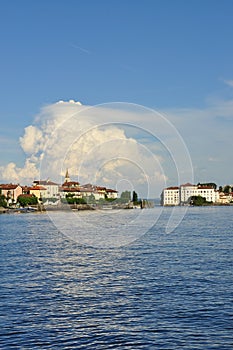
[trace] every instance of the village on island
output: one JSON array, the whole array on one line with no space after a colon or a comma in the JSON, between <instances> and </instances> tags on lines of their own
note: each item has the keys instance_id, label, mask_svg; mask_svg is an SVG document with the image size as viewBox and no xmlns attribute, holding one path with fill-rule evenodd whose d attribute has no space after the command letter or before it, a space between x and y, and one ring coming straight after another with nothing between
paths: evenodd
<instances>
[{"instance_id":1,"label":"village on island","mask_svg":"<svg viewBox=\"0 0 233 350\"><path fill-rule=\"evenodd\" d=\"M22 186L19 184L0 184L0 213L18 211L22 210L22 212L35 211L61 210L70 209L76 210L111 209L116 209L150 208L154 207L155 202L152 200L138 198L137 192L123 191L119 197L117 190L100 186L90 184L90 183L82 185L78 182L70 179L68 168L65 175L64 182L60 185L50 180L34 180L32 186ZM195 206L218 205L233 205L233 185L219 186L218 190L216 183L199 183L196 185L189 183L178 186L168 187L163 189L160 197L160 205L165 207L170 206Z\"/></svg>"},{"instance_id":2,"label":"village on island","mask_svg":"<svg viewBox=\"0 0 233 350\"><path fill-rule=\"evenodd\" d=\"M22 212L31 211L64 210L70 208L74 210L97 209L108 209L119 208L123 209L140 208L152 206L152 204L145 200L139 200L137 193L133 190L132 196L130 191L123 191L119 197L117 190L90 184L80 185L80 183L76 181L72 181L69 175L68 169L67 168L64 181L61 185L49 180L35 180L31 186L22 186L19 184L0 184L0 212L4 213L5 212L18 211L22 208Z\"/></svg>"}]
</instances>

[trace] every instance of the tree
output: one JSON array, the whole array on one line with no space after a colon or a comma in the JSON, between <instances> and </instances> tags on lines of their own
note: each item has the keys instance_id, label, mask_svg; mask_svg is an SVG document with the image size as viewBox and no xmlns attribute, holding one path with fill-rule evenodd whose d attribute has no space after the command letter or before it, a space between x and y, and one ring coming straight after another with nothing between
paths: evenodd
<instances>
[{"instance_id":1,"label":"tree","mask_svg":"<svg viewBox=\"0 0 233 350\"><path fill-rule=\"evenodd\" d=\"M206 198L199 195L197 196L191 196L190 200L190 204L196 206L198 206L209 205L213 203L211 202L206 201Z\"/></svg>"},{"instance_id":2,"label":"tree","mask_svg":"<svg viewBox=\"0 0 233 350\"><path fill-rule=\"evenodd\" d=\"M131 192L129 191L123 191L121 194L121 198L120 196L121 202L126 203L130 202L131 198Z\"/></svg>"},{"instance_id":3,"label":"tree","mask_svg":"<svg viewBox=\"0 0 233 350\"><path fill-rule=\"evenodd\" d=\"M7 207L7 203L6 198L4 195L0 195L0 207Z\"/></svg>"},{"instance_id":4,"label":"tree","mask_svg":"<svg viewBox=\"0 0 233 350\"><path fill-rule=\"evenodd\" d=\"M87 203L85 199L83 198L78 198L71 196L72 197L67 196L66 198L62 198L61 201L64 204L70 204L68 205L77 204L85 204Z\"/></svg>"},{"instance_id":5,"label":"tree","mask_svg":"<svg viewBox=\"0 0 233 350\"><path fill-rule=\"evenodd\" d=\"M74 193L68 193L67 195L66 193L66 198L73 198L74 197Z\"/></svg>"},{"instance_id":6,"label":"tree","mask_svg":"<svg viewBox=\"0 0 233 350\"><path fill-rule=\"evenodd\" d=\"M95 204L96 202L95 197L92 193L91 195L87 197L87 203L90 204Z\"/></svg>"},{"instance_id":7,"label":"tree","mask_svg":"<svg viewBox=\"0 0 233 350\"><path fill-rule=\"evenodd\" d=\"M223 192L227 194L231 192L231 186L230 185L226 185L225 187L224 185Z\"/></svg>"},{"instance_id":8,"label":"tree","mask_svg":"<svg viewBox=\"0 0 233 350\"><path fill-rule=\"evenodd\" d=\"M38 200L36 196L32 195L20 195L17 200L19 204L23 207L31 205L35 205L38 204Z\"/></svg>"},{"instance_id":9,"label":"tree","mask_svg":"<svg viewBox=\"0 0 233 350\"><path fill-rule=\"evenodd\" d=\"M221 186L219 186L219 192L222 192L223 191L223 187Z\"/></svg>"},{"instance_id":10,"label":"tree","mask_svg":"<svg viewBox=\"0 0 233 350\"><path fill-rule=\"evenodd\" d=\"M138 194L134 191L133 190L132 200L134 204L137 204L138 202Z\"/></svg>"}]
</instances>

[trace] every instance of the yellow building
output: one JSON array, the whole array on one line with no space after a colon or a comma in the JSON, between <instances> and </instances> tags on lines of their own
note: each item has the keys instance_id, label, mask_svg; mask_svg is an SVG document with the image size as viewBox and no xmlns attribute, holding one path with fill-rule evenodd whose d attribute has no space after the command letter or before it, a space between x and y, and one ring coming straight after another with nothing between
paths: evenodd
<instances>
[{"instance_id":1,"label":"yellow building","mask_svg":"<svg viewBox=\"0 0 233 350\"><path fill-rule=\"evenodd\" d=\"M34 185L36 186L29 187L25 186L24 188L23 186L23 193L25 194L29 194L33 195L39 199L44 198L46 197L46 193L47 189L44 187L40 185Z\"/></svg>"}]
</instances>

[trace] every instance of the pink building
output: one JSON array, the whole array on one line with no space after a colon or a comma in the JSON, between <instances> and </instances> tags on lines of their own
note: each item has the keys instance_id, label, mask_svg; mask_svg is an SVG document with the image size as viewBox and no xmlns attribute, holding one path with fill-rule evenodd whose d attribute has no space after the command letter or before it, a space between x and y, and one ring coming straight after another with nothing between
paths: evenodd
<instances>
[{"instance_id":1,"label":"pink building","mask_svg":"<svg viewBox=\"0 0 233 350\"><path fill-rule=\"evenodd\" d=\"M0 184L0 193L3 195L8 199L9 199L13 201L17 201L18 196L22 194L22 187L18 184Z\"/></svg>"}]
</instances>

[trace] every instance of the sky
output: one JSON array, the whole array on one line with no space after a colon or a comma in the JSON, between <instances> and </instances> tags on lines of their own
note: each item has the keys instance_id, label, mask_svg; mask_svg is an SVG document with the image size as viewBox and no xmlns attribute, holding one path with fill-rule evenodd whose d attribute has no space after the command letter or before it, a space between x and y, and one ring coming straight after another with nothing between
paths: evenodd
<instances>
[{"instance_id":1,"label":"sky","mask_svg":"<svg viewBox=\"0 0 233 350\"><path fill-rule=\"evenodd\" d=\"M48 175L38 173L42 159L55 164L62 149L63 161L48 174L52 179L62 175L68 166L73 177L79 176L81 181L98 181L105 185L121 188L128 187L138 190L139 194L147 195L150 182L150 196L157 196L165 185L176 185L181 181L205 182L213 181L220 185L233 184L232 145L233 115L233 26L232 22L233 4L231 0L218 1L214 0L195 1L141 0L88 0L12 1L1 1L0 24L0 42L1 46L0 67L0 182L30 183L39 176ZM68 124L67 120L77 126L68 130L71 142L67 142L64 132ZM77 153L78 141L85 151ZM57 159L51 155L56 146ZM59 134L64 139L55 142ZM162 124L167 125L167 136ZM93 174L89 179L84 173ZM94 165L94 159L102 162ZM83 110L91 112L91 116L86 114ZM123 140L120 148L119 140ZM191 166L187 152L191 159Z\"/></svg>"}]
</instances>

